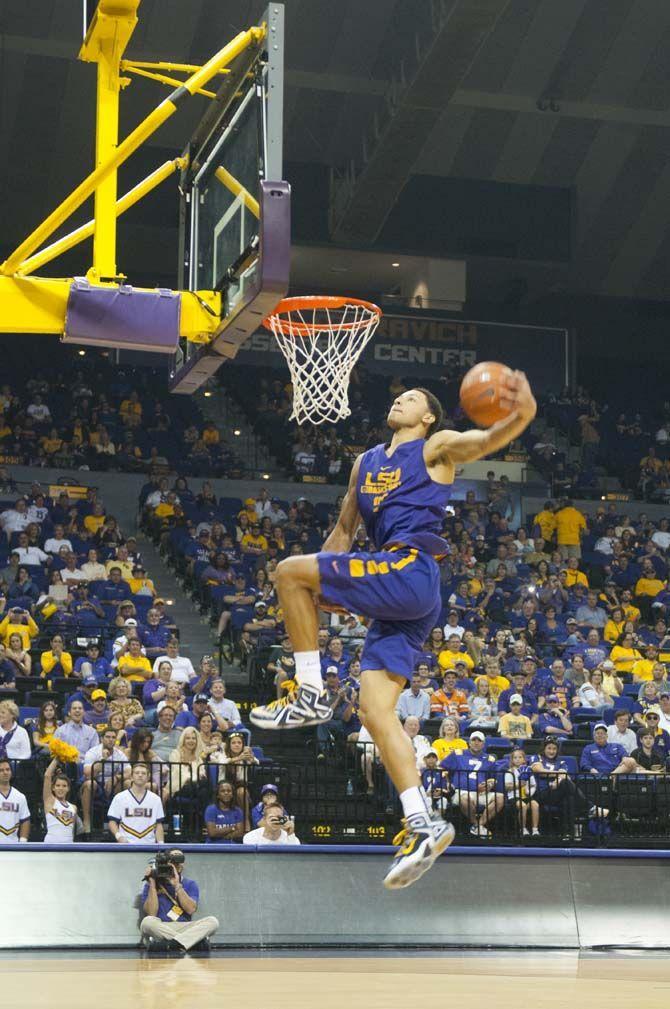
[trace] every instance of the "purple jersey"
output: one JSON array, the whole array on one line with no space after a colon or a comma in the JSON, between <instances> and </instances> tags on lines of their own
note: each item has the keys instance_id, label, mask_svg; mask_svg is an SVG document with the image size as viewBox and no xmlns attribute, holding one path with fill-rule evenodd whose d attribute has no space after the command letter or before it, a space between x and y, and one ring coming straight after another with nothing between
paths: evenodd
<instances>
[{"instance_id":1,"label":"purple jersey","mask_svg":"<svg viewBox=\"0 0 670 1009\"><path fill-rule=\"evenodd\" d=\"M365 526L367 535L377 550L395 544L409 546L433 555L447 553L447 545L440 535L446 507L454 485L436 483L429 475L423 457L425 439L417 439L398 445L390 458L383 443L365 452L361 459L356 490L359 510Z\"/></svg>"}]
</instances>

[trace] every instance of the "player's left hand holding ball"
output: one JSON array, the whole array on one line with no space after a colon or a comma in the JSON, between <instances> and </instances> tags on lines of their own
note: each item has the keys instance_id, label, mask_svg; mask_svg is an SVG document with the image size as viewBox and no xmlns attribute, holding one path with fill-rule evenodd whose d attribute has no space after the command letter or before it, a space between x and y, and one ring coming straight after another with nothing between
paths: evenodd
<instances>
[{"instance_id":1,"label":"player's left hand holding ball","mask_svg":"<svg viewBox=\"0 0 670 1009\"><path fill-rule=\"evenodd\" d=\"M533 419L537 412L537 404L533 395L527 378L524 372L516 370L510 371L505 377L505 388L500 397L501 406L518 413L522 419L529 421Z\"/></svg>"}]
</instances>

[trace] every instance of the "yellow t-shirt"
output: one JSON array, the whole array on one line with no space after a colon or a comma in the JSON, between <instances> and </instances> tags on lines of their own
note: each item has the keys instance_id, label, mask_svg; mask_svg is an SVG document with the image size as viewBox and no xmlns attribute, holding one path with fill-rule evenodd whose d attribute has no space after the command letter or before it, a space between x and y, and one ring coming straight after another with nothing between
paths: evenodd
<instances>
[{"instance_id":1,"label":"yellow t-shirt","mask_svg":"<svg viewBox=\"0 0 670 1009\"><path fill-rule=\"evenodd\" d=\"M654 597L660 593L664 588L664 584L660 579L654 578L647 578L641 577L637 582L635 588L635 596L643 596Z\"/></svg>"},{"instance_id":2,"label":"yellow t-shirt","mask_svg":"<svg viewBox=\"0 0 670 1009\"><path fill-rule=\"evenodd\" d=\"M500 694L510 686L510 682L506 677L501 675L491 678L485 675L475 678L475 685L477 686L480 681L486 681L489 685L491 699L495 701L499 699Z\"/></svg>"},{"instance_id":3,"label":"yellow t-shirt","mask_svg":"<svg viewBox=\"0 0 670 1009\"><path fill-rule=\"evenodd\" d=\"M438 753L438 760L441 761L452 752L455 750L462 750L467 749L467 742L460 738L448 740L440 737L436 739L432 742L432 749Z\"/></svg>"},{"instance_id":4,"label":"yellow t-shirt","mask_svg":"<svg viewBox=\"0 0 670 1009\"><path fill-rule=\"evenodd\" d=\"M607 622L604 629L604 638L608 643L613 644L618 640L623 629L624 623L618 623L610 619Z\"/></svg>"},{"instance_id":5,"label":"yellow t-shirt","mask_svg":"<svg viewBox=\"0 0 670 1009\"><path fill-rule=\"evenodd\" d=\"M52 455L59 451L62 447L63 443L62 439L58 438L43 437L40 441L41 446L47 455Z\"/></svg>"},{"instance_id":6,"label":"yellow t-shirt","mask_svg":"<svg viewBox=\"0 0 670 1009\"><path fill-rule=\"evenodd\" d=\"M656 665L658 660L640 659L634 663L631 670L634 682L641 682L648 681L653 679L652 672L653 667Z\"/></svg>"},{"instance_id":7,"label":"yellow t-shirt","mask_svg":"<svg viewBox=\"0 0 670 1009\"><path fill-rule=\"evenodd\" d=\"M443 670L455 668L455 661L465 662L468 670L474 669L474 661L468 653L459 651L454 653L449 649L443 649L438 656L438 663Z\"/></svg>"},{"instance_id":8,"label":"yellow t-shirt","mask_svg":"<svg viewBox=\"0 0 670 1009\"><path fill-rule=\"evenodd\" d=\"M161 518L174 516L175 512L174 507L171 503L165 502L160 502L154 510L154 516Z\"/></svg>"},{"instance_id":9,"label":"yellow t-shirt","mask_svg":"<svg viewBox=\"0 0 670 1009\"><path fill-rule=\"evenodd\" d=\"M580 584L588 588L589 587L589 583L585 573L578 570L567 569L566 574L566 581L565 583L566 587L571 587L576 584Z\"/></svg>"},{"instance_id":10,"label":"yellow t-shirt","mask_svg":"<svg viewBox=\"0 0 670 1009\"><path fill-rule=\"evenodd\" d=\"M114 560L109 560L105 563L105 567L108 578L112 569L116 567L121 570L122 577L125 581L129 581L132 577L133 563L130 561L123 561L112 559Z\"/></svg>"},{"instance_id":11,"label":"yellow t-shirt","mask_svg":"<svg viewBox=\"0 0 670 1009\"><path fill-rule=\"evenodd\" d=\"M530 738L532 735L532 724L528 716L521 714L516 715L510 712L501 716L498 726L497 735L509 738Z\"/></svg>"},{"instance_id":12,"label":"yellow t-shirt","mask_svg":"<svg viewBox=\"0 0 670 1009\"><path fill-rule=\"evenodd\" d=\"M638 661L642 659L642 655L636 648L625 648L616 644L612 649L609 658L615 665L617 672L631 672L634 664Z\"/></svg>"},{"instance_id":13,"label":"yellow t-shirt","mask_svg":"<svg viewBox=\"0 0 670 1009\"><path fill-rule=\"evenodd\" d=\"M560 545L579 545L582 533L586 528L586 523L584 515L573 507L567 507L559 510L556 514L556 520L557 542Z\"/></svg>"},{"instance_id":14,"label":"yellow t-shirt","mask_svg":"<svg viewBox=\"0 0 670 1009\"><path fill-rule=\"evenodd\" d=\"M141 589L148 588L153 596L155 594L155 589L153 581L151 579L143 578L131 578L127 580L132 594L138 593Z\"/></svg>"},{"instance_id":15,"label":"yellow t-shirt","mask_svg":"<svg viewBox=\"0 0 670 1009\"><path fill-rule=\"evenodd\" d=\"M636 607L631 604L623 605L624 616L626 621L636 622L640 619L641 615L641 611Z\"/></svg>"},{"instance_id":16,"label":"yellow t-shirt","mask_svg":"<svg viewBox=\"0 0 670 1009\"><path fill-rule=\"evenodd\" d=\"M138 402L133 403L130 399L126 399L120 404L119 412L122 417L129 416L141 417L142 413L142 405Z\"/></svg>"},{"instance_id":17,"label":"yellow t-shirt","mask_svg":"<svg viewBox=\"0 0 670 1009\"><path fill-rule=\"evenodd\" d=\"M214 429L204 429L201 436L203 442L207 445L218 444L220 441L220 435L218 430Z\"/></svg>"},{"instance_id":18,"label":"yellow t-shirt","mask_svg":"<svg viewBox=\"0 0 670 1009\"><path fill-rule=\"evenodd\" d=\"M118 666L118 672L125 679L131 682L145 682L148 677L146 677L138 673L126 673L125 670L129 667L136 669L140 668L151 674L152 668L150 660L144 656L135 657L128 655L124 655L119 659Z\"/></svg>"},{"instance_id":19,"label":"yellow t-shirt","mask_svg":"<svg viewBox=\"0 0 670 1009\"><path fill-rule=\"evenodd\" d=\"M556 514L547 510L543 510L534 517L533 524L539 526L542 537L545 541L550 541L552 538L556 529Z\"/></svg>"},{"instance_id":20,"label":"yellow t-shirt","mask_svg":"<svg viewBox=\"0 0 670 1009\"><path fill-rule=\"evenodd\" d=\"M0 637L5 647L8 643L11 635L15 633L21 637L23 650L29 650L31 646L31 638L37 636L39 632L39 627L29 615L27 624L22 624L11 623L8 615L0 623Z\"/></svg>"},{"instance_id":21,"label":"yellow t-shirt","mask_svg":"<svg viewBox=\"0 0 670 1009\"><path fill-rule=\"evenodd\" d=\"M265 536L261 534L257 536L255 536L250 533L246 533L242 538L241 543L241 547L245 546L263 550L263 551L267 550L268 546L267 540Z\"/></svg>"},{"instance_id":22,"label":"yellow t-shirt","mask_svg":"<svg viewBox=\"0 0 670 1009\"><path fill-rule=\"evenodd\" d=\"M105 515L98 516L90 514L84 520L84 525L87 530L93 534L94 534L103 526L105 519Z\"/></svg>"},{"instance_id":23,"label":"yellow t-shirt","mask_svg":"<svg viewBox=\"0 0 670 1009\"><path fill-rule=\"evenodd\" d=\"M41 668L41 674L43 677L50 673L58 661L56 657L52 651L46 651L42 653L40 660ZM73 661L71 653L63 651L60 657L60 663L65 677L70 676L73 670Z\"/></svg>"}]
</instances>

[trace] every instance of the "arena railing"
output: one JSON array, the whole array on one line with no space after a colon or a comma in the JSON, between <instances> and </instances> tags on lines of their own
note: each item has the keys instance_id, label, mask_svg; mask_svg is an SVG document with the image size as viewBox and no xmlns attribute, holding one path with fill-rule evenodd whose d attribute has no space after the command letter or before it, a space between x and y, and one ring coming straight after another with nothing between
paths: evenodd
<instances>
[{"instance_id":1,"label":"arena railing","mask_svg":"<svg viewBox=\"0 0 670 1009\"><path fill-rule=\"evenodd\" d=\"M484 845L567 844L588 847L670 847L670 774L598 775L581 773L544 779L538 774L532 783L505 778L505 770L467 772L428 790L433 807L455 823L458 843ZM162 797L165 813L165 832L167 842L198 843L205 839L204 810L215 798L217 784L224 779L232 784L236 800L249 822L251 807L259 801L262 785L274 784L287 813L295 818L296 833L304 843L389 843L399 828L401 814L397 793L384 773L371 744L359 744L340 753L310 754L253 764L208 762L194 765L156 761L147 762L152 789ZM112 760L93 765L92 840L107 839L106 813L113 794L130 783L130 764ZM41 810L41 783L46 757L14 762L14 784L27 795L32 815L32 840L39 840L45 830ZM65 768L73 784L72 798L80 803L81 766L69 765ZM533 823L533 803L537 803L539 836L523 833L522 807L526 807L525 822L530 833ZM489 811L488 831L470 832L480 821L473 814ZM373 789L368 795L365 760Z\"/></svg>"}]
</instances>

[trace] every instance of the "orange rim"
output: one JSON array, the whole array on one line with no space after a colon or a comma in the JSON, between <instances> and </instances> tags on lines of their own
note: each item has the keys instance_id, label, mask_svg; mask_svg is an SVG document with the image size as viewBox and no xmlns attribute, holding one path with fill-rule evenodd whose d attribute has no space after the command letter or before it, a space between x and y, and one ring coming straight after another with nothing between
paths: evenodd
<instances>
[{"instance_id":1,"label":"orange rim","mask_svg":"<svg viewBox=\"0 0 670 1009\"><path fill-rule=\"evenodd\" d=\"M306 336L320 332L331 332L334 328L347 331L360 328L364 323L359 320L337 324L310 322L291 318L291 313L295 312L339 310L350 306L366 309L379 320L382 314L381 310L377 305L357 298L341 296L303 296L283 299L263 321L263 326L272 331L273 326L286 336Z\"/></svg>"}]
</instances>

